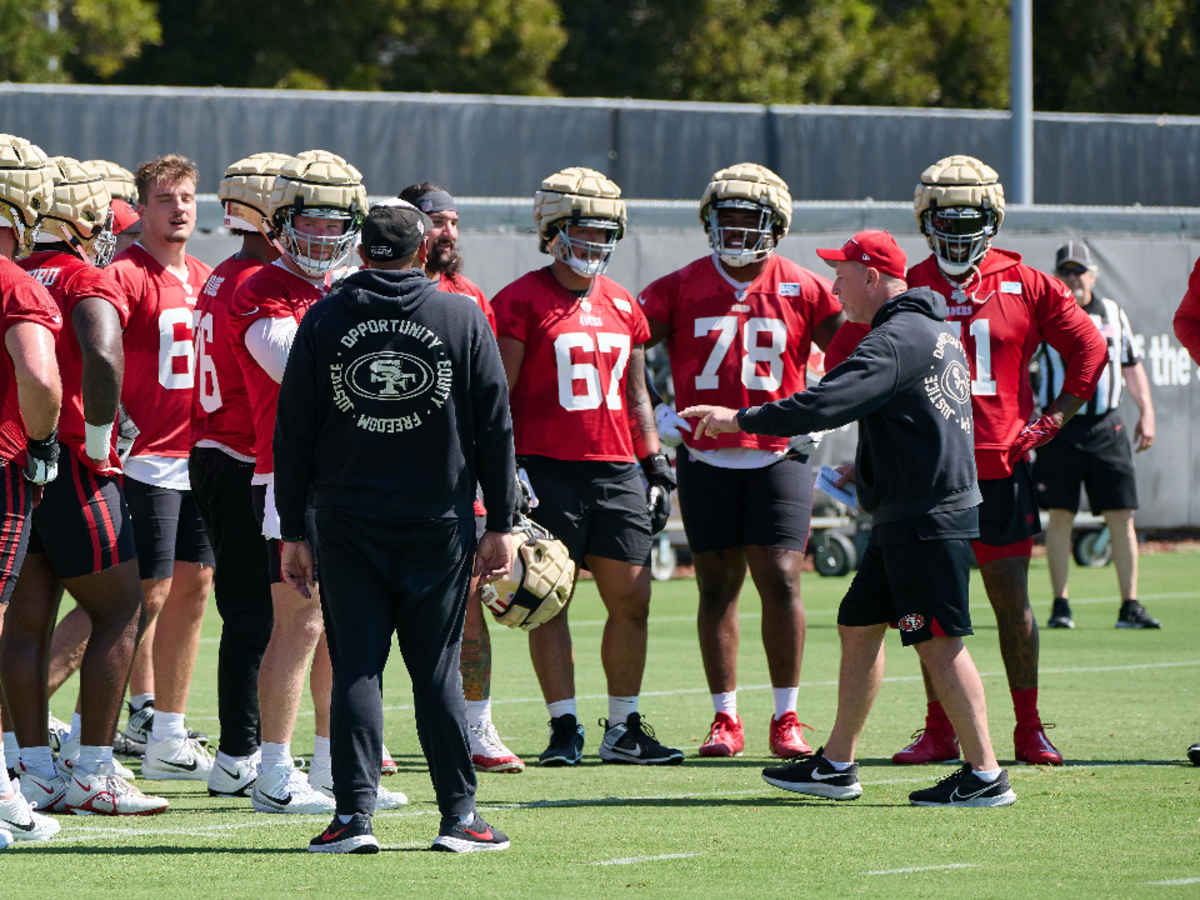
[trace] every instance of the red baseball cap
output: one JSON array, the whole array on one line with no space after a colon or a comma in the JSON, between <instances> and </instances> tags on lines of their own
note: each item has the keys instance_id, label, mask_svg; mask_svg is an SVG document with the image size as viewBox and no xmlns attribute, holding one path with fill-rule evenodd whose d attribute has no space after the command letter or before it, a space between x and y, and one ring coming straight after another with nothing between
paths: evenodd
<instances>
[{"instance_id":1,"label":"red baseball cap","mask_svg":"<svg viewBox=\"0 0 1200 900\"><path fill-rule=\"evenodd\" d=\"M132 206L120 198L113 198L109 204L113 214L113 234L119 234L138 222L140 218Z\"/></svg>"},{"instance_id":2,"label":"red baseball cap","mask_svg":"<svg viewBox=\"0 0 1200 900\"><path fill-rule=\"evenodd\" d=\"M856 234L839 249L818 249L816 252L819 257L831 264L840 261L850 261L859 262L893 277L902 279L906 277L907 263L906 256L889 232L880 230L865 230Z\"/></svg>"}]
</instances>

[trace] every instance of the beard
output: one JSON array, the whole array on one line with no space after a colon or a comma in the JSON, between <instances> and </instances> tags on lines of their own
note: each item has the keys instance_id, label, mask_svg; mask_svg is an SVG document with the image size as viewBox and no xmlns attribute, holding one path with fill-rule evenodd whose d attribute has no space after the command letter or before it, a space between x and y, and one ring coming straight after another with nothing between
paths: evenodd
<instances>
[{"instance_id":1,"label":"beard","mask_svg":"<svg viewBox=\"0 0 1200 900\"><path fill-rule=\"evenodd\" d=\"M432 274L444 274L452 277L460 272L463 264L462 257L454 244L440 244L431 247L426 266L427 270Z\"/></svg>"}]
</instances>

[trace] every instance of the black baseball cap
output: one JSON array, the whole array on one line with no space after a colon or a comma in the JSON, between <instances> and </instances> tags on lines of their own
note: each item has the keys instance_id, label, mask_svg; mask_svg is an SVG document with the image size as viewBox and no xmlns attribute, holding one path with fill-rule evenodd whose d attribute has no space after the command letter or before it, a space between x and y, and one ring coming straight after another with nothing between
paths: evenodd
<instances>
[{"instance_id":1,"label":"black baseball cap","mask_svg":"<svg viewBox=\"0 0 1200 900\"><path fill-rule=\"evenodd\" d=\"M1095 270L1096 266L1088 246L1081 241L1069 240L1057 250L1055 266L1056 271L1061 269L1064 265L1075 264L1090 270Z\"/></svg>"},{"instance_id":2,"label":"black baseball cap","mask_svg":"<svg viewBox=\"0 0 1200 900\"><path fill-rule=\"evenodd\" d=\"M406 260L414 255L432 226L432 222L426 214L408 202L396 199L371 207L363 224L361 242L364 254L371 261L385 262Z\"/></svg>"}]
</instances>

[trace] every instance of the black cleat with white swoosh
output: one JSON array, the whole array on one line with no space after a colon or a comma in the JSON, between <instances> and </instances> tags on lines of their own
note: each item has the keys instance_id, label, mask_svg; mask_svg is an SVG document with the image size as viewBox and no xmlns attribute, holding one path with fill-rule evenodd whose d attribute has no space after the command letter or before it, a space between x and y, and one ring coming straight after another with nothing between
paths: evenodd
<instances>
[{"instance_id":1,"label":"black cleat with white swoosh","mask_svg":"<svg viewBox=\"0 0 1200 900\"><path fill-rule=\"evenodd\" d=\"M823 755L823 746L811 758L783 766L764 768L762 774L764 781L783 790L836 800L853 800L861 796L862 789L857 777L858 767L854 762L846 770L837 770Z\"/></svg>"},{"instance_id":2,"label":"black cleat with white swoosh","mask_svg":"<svg viewBox=\"0 0 1200 900\"><path fill-rule=\"evenodd\" d=\"M683 762L684 754L680 750L662 745L656 738L653 729L643 721L639 713L634 712L622 723L611 723L604 718L599 721L606 731L599 750L600 759L606 763L619 763L643 765L677 765Z\"/></svg>"},{"instance_id":3,"label":"black cleat with white swoosh","mask_svg":"<svg viewBox=\"0 0 1200 900\"><path fill-rule=\"evenodd\" d=\"M942 779L933 787L913 792L908 796L913 805L930 806L994 807L1012 805L1016 800L1006 770L1002 770L995 781L987 782L975 775L968 763Z\"/></svg>"}]
</instances>

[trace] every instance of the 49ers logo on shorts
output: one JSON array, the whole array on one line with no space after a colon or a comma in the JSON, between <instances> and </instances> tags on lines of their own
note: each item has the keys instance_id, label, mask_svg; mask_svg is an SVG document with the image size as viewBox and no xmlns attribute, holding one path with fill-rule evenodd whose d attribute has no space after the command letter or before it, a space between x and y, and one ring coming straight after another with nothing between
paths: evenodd
<instances>
[{"instance_id":1,"label":"49ers logo on shorts","mask_svg":"<svg viewBox=\"0 0 1200 900\"><path fill-rule=\"evenodd\" d=\"M901 631L908 632L914 632L918 631L924 627L926 623L924 617L917 613L910 613L901 617L898 622L898 626Z\"/></svg>"}]
</instances>

